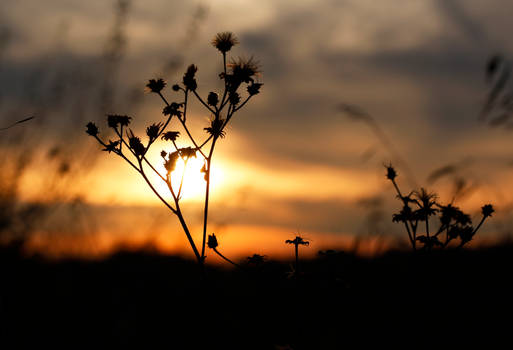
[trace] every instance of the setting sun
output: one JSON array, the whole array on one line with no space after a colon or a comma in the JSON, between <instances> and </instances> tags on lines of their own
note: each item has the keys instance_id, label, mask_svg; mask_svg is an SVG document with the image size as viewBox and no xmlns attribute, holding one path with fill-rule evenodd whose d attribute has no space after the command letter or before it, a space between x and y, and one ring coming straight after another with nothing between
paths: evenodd
<instances>
[{"instance_id":1,"label":"setting sun","mask_svg":"<svg viewBox=\"0 0 513 350\"><path fill-rule=\"evenodd\" d=\"M199 201L203 199L205 195L205 191L206 183L202 169L205 163L201 155L197 152L196 157L192 157L186 160L185 162L183 158L179 158L176 163L176 166L171 175L172 186L177 194L183 177L182 188L180 194L182 200L191 201ZM216 188L222 183L223 175L223 171L217 163L216 165L211 171L211 190ZM157 188L161 194L169 194L169 190L166 184L161 180ZM164 168L162 165L161 173L166 173Z\"/></svg>"}]
</instances>

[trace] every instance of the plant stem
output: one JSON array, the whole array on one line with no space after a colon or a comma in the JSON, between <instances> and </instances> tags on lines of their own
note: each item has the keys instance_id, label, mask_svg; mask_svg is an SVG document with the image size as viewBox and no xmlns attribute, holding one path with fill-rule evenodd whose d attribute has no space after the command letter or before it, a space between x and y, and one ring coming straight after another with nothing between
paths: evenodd
<instances>
[{"instance_id":1,"label":"plant stem","mask_svg":"<svg viewBox=\"0 0 513 350\"><path fill-rule=\"evenodd\" d=\"M206 239L207 226L208 216L209 203L210 175L211 165L214 148L218 137L214 137L209 154L206 160L207 164L206 163L207 167L205 175L206 181L205 200L204 209L203 226L202 247L202 251L201 255L203 258L205 253Z\"/></svg>"},{"instance_id":2,"label":"plant stem","mask_svg":"<svg viewBox=\"0 0 513 350\"><path fill-rule=\"evenodd\" d=\"M235 266L241 268L243 268L240 265L234 262L226 257L217 250L217 248L213 248L213 251L217 254L223 259Z\"/></svg>"},{"instance_id":3,"label":"plant stem","mask_svg":"<svg viewBox=\"0 0 513 350\"><path fill-rule=\"evenodd\" d=\"M295 268L296 274L299 273L299 265L298 252L298 248L299 244L295 244Z\"/></svg>"},{"instance_id":4,"label":"plant stem","mask_svg":"<svg viewBox=\"0 0 513 350\"><path fill-rule=\"evenodd\" d=\"M408 225L408 221L404 220L404 224L408 234L413 250L416 251L416 240L415 233L412 234L413 228L413 226L410 222L410 225L412 225L412 231ZM404 199L400 190L396 182L392 179L391 181L393 184L395 188L398 195L403 203L404 207L408 205L406 200Z\"/></svg>"},{"instance_id":5,"label":"plant stem","mask_svg":"<svg viewBox=\"0 0 513 350\"><path fill-rule=\"evenodd\" d=\"M473 235L477 232L484 222L486 218L486 216L483 216L480 222L473 232Z\"/></svg>"}]
</instances>

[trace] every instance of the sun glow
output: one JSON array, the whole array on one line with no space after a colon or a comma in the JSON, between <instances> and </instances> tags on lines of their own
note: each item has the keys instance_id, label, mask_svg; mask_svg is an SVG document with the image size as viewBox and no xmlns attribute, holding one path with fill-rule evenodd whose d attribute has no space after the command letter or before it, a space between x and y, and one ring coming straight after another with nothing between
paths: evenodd
<instances>
[{"instance_id":1,"label":"sun glow","mask_svg":"<svg viewBox=\"0 0 513 350\"><path fill-rule=\"evenodd\" d=\"M186 159L179 158L176 163L175 169L171 174L171 181L173 190L177 195L180 191L180 198L183 200L199 201L204 199L206 186L205 175L202 171L205 161L201 155L197 153L197 156ZM219 165L214 163L211 170L210 179L210 191L218 187L222 180L223 176L223 172ZM169 188L162 182L159 189L161 193L169 193Z\"/></svg>"}]
</instances>

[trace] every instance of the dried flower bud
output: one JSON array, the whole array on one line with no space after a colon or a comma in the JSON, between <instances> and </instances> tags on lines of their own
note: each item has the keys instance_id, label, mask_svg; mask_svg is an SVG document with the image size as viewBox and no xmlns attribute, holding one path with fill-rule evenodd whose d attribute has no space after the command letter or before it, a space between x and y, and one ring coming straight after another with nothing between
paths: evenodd
<instances>
[{"instance_id":1,"label":"dried flower bud","mask_svg":"<svg viewBox=\"0 0 513 350\"><path fill-rule=\"evenodd\" d=\"M218 247L218 242L216 237L214 233L211 234L213 235L209 235L208 238L207 244L209 248L214 249Z\"/></svg>"},{"instance_id":2,"label":"dried flower bud","mask_svg":"<svg viewBox=\"0 0 513 350\"><path fill-rule=\"evenodd\" d=\"M152 142L158 137L161 126L162 128L162 123L155 123L146 128L146 133L150 140L150 142Z\"/></svg>"},{"instance_id":3,"label":"dried flower bud","mask_svg":"<svg viewBox=\"0 0 513 350\"><path fill-rule=\"evenodd\" d=\"M113 141L109 140L109 144L107 144L103 151L112 152L116 152L117 150L117 146L119 145L120 141Z\"/></svg>"},{"instance_id":4,"label":"dried flower bud","mask_svg":"<svg viewBox=\"0 0 513 350\"><path fill-rule=\"evenodd\" d=\"M259 83L253 83L250 85L248 85L247 90L248 94L252 96L258 94L260 89L263 84Z\"/></svg>"},{"instance_id":5,"label":"dried flower bud","mask_svg":"<svg viewBox=\"0 0 513 350\"><path fill-rule=\"evenodd\" d=\"M159 93L163 90L166 85L166 83L163 79L159 79L155 80L156 79L151 79L146 86L148 90L149 91L155 93Z\"/></svg>"},{"instance_id":6,"label":"dried flower bud","mask_svg":"<svg viewBox=\"0 0 513 350\"><path fill-rule=\"evenodd\" d=\"M387 172L386 176L388 180L394 181L394 180L397 176L397 174L395 170L392 166L393 165L387 165L389 166L385 166L387 170Z\"/></svg>"},{"instance_id":7,"label":"dried flower bud","mask_svg":"<svg viewBox=\"0 0 513 350\"><path fill-rule=\"evenodd\" d=\"M134 152L137 157L141 157L143 156L145 152L145 148L140 139L140 138L135 136L131 130L130 129L129 140L129 145L130 147Z\"/></svg>"},{"instance_id":8,"label":"dried flower bud","mask_svg":"<svg viewBox=\"0 0 513 350\"><path fill-rule=\"evenodd\" d=\"M163 150L162 150L160 154L162 158L165 158L167 156L167 152Z\"/></svg>"},{"instance_id":9,"label":"dried flower bud","mask_svg":"<svg viewBox=\"0 0 513 350\"><path fill-rule=\"evenodd\" d=\"M207 103L212 106L216 106L218 104L219 100L218 94L214 92L210 92L207 98Z\"/></svg>"},{"instance_id":10,"label":"dried flower bud","mask_svg":"<svg viewBox=\"0 0 513 350\"><path fill-rule=\"evenodd\" d=\"M172 90L175 91L179 91L180 87L178 84L174 84L172 87Z\"/></svg>"},{"instance_id":11,"label":"dried flower bud","mask_svg":"<svg viewBox=\"0 0 513 350\"><path fill-rule=\"evenodd\" d=\"M124 126L128 126L130 122L131 118L125 115L107 115L108 126L115 129L119 126L118 125Z\"/></svg>"},{"instance_id":12,"label":"dried flower bud","mask_svg":"<svg viewBox=\"0 0 513 350\"><path fill-rule=\"evenodd\" d=\"M175 131L170 131L165 133L164 133L161 138L162 140L169 141L176 141L180 133L181 132Z\"/></svg>"},{"instance_id":13,"label":"dried flower bud","mask_svg":"<svg viewBox=\"0 0 513 350\"><path fill-rule=\"evenodd\" d=\"M194 91L197 87L197 83L195 77L195 75L197 71L197 67L193 64L191 64L187 69L187 70L183 77L183 83L186 88L186 89Z\"/></svg>"},{"instance_id":14,"label":"dried flower bud","mask_svg":"<svg viewBox=\"0 0 513 350\"><path fill-rule=\"evenodd\" d=\"M232 105L237 105L240 101L240 95L238 93L234 92L231 92L229 96L229 100Z\"/></svg>"},{"instance_id":15,"label":"dried flower bud","mask_svg":"<svg viewBox=\"0 0 513 350\"><path fill-rule=\"evenodd\" d=\"M97 126L92 122L89 122L86 126L87 128L86 133L90 135L91 136L97 136L99 134L99 130Z\"/></svg>"},{"instance_id":16,"label":"dried flower bud","mask_svg":"<svg viewBox=\"0 0 513 350\"><path fill-rule=\"evenodd\" d=\"M494 211L495 211L492 205L491 204L487 204L482 207L482 213L484 217L488 217L491 216Z\"/></svg>"},{"instance_id":17,"label":"dried flower bud","mask_svg":"<svg viewBox=\"0 0 513 350\"><path fill-rule=\"evenodd\" d=\"M224 121L226 120L222 119L217 119L215 118L211 120L211 126L209 127L204 128L204 130L208 132L210 134L215 137L219 137L223 138L226 134L224 130L223 129Z\"/></svg>"},{"instance_id":18,"label":"dried flower bud","mask_svg":"<svg viewBox=\"0 0 513 350\"><path fill-rule=\"evenodd\" d=\"M177 102L172 102L171 104L165 107L164 106L163 113L165 115L181 117L182 113L179 109L184 104L175 103Z\"/></svg>"}]
</instances>

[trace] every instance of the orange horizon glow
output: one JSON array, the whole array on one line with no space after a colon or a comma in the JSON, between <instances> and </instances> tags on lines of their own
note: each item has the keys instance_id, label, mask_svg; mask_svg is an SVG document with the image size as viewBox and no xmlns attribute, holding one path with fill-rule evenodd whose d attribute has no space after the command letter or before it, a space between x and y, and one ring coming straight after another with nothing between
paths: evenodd
<instances>
[{"instance_id":1,"label":"orange horizon glow","mask_svg":"<svg viewBox=\"0 0 513 350\"><path fill-rule=\"evenodd\" d=\"M93 234L76 237L62 232L47 233L38 232L33 235L25 242L24 249L26 255L38 254L48 259L64 259L68 258L91 259L102 259L121 251L128 251L155 252L162 254L180 256L194 261L194 256L183 232L177 232L173 234L166 232L154 232L150 234L131 234L127 236L114 235L110 232L100 231ZM216 234L219 242L219 250L226 256L235 261L244 262L246 258L255 254L263 255L267 260L282 261L292 261L294 257L294 251L291 245L285 244L285 240L292 239L298 234L284 228L260 226L235 225L223 230L221 234ZM397 245L397 237L391 236L382 236L366 237L359 242L355 251L355 236L348 234L310 232L299 235L310 242L309 246L300 246L300 259L311 259L317 257L320 251L325 250L343 251L355 254L362 257L374 257L395 249L411 251L405 236L403 247ZM501 242L501 240L478 236L469 243L466 249L471 249L490 246ZM216 265L226 265L228 264L211 250L207 248L206 254L208 263ZM199 236L196 236L198 246L200 245Z\"/></svg>"}]
</instances>

